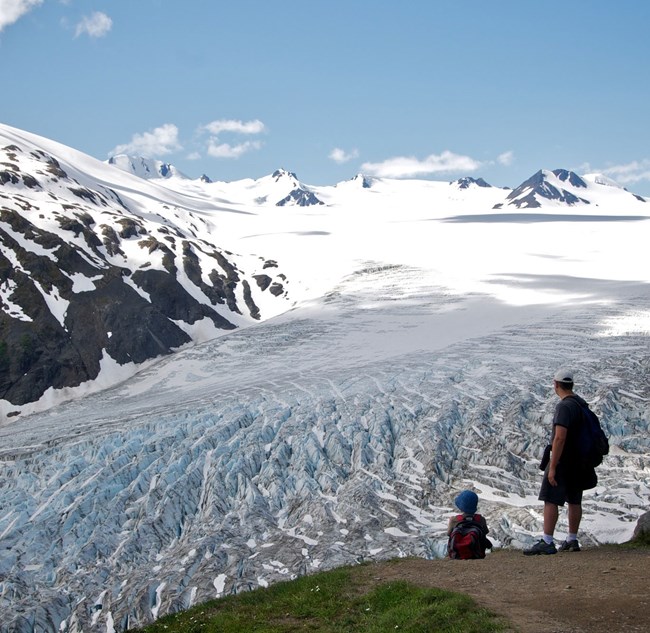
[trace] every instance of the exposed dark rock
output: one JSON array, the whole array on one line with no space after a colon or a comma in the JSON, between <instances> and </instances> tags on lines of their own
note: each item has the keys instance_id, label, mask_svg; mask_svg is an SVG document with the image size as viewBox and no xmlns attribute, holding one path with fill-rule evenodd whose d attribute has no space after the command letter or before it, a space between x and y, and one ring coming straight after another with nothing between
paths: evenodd
<instances>
[{"instance_id":1,"label":"exposed dark rock","mask_svg":"<svg viewBox=\"0 0 650 633\"><path fill-rule=\"evenodd\" d=\"M90 219L90 223L92 224L92 218L86 214L81 214L82 221L79 220L79 214L75 214L74 216L61 216L57 217L57 220L62 229L72 231L77 238L80 234L82 234L87 244L95 251L102 243L101 241L97 236L88 226L84 221L85 220Z\"/></svg>"},{"instance_id":2,"label":"exposed dark rock","mask_svg":"<svg viewBox=\"0 0 650 633\"><path fill-rule=\"evenodd\" d=\"M139 221L137 221L132 218L120 218L115 221L122 226L122 230L118 234L124 239L128 239L132 237L136 237L142 234L146 234L146 231Z\"/></svg>"},{"instance_id":3,"label":"exposed dark rock","mask_svg":"<svg viewBox=\"0 0 650 633\"><path fill-rule=\"evenodd\" d=\"M174 276L158 270L138 270L133 273L132 280L149 295L152 305L168 318L174 320L181 320L191 324L207 316L211 319L217 327L224 329L233 329L235 326L208 306L201 304L187 292Z\"/></svg>"},{"instance_id":4,"label":"exposed dark rock","mask_svg":"<svg viewBox=\"0 0 650 633\"><path fill-rule=\"evenodd\" d=\"M4 147L2 151L6 152L8 158L13 161L17 161L17 155L23 151L15 145L11 144Z\"/></svg>"},{"instance_id":5,"label":"exposed dark rock","mask_svg":"<svg viewBox=\"0 0 650 633\"><path fill-rule=\"evenodd\" d=\"M216 286L205 283L202 277L202 271L199 259L194 251L192 245L187 241L183 241L183 261L184 271L188 277L208 298L213 305L218 304L223 304L226 298L226 294L224 288L223 280L219 278L219 282ZM232 311L240 312L235 303L235 309ZM235 301L234 294L231 298Z\"/></svg>"},{"instance_id":6,"label":"exposed dark rock","mask_svg":"<svg viewBox=\"0 0 650 633\"><path fill-rule=\"evenodd\" d=\"M121 250L119 237L113 228L107 225L102 225L101 228L104 238L102 242L107 252L110 256L114 256L120 254L124 256L124 252Z\"/></svg>"},{"instance_id":7,"label":"exposed dark rock","mask_svg":"<svg viewBox=\"0 0 650 633\"><path fill-rule=\"evenodd\" d=\"M102 204L106 205L106 203L98 193L90 190L86 188L69 188L73 194L94 204L97 205L101 202Z\"/></svg>"},{"instance_id":8,"label":"exposed dark rock","mask_svg":"<svg viewBox=\"0 0 650 633\"><path fill-rule=\"evenodd\" d=\"M278 282L273 282L270 287L269 290L270 293L275 296L279 296L283 294L284 290L284 289L283 285Z\"/></svg>"},{"instance_id":9,"label":"exposed dark rock","mask_svg":"<svg viewBox=\"0 0 650 633\"><path fill-rule=\"evenodd\" d=\"M645 542L650 543L650 510L641 515L638 519L633 534L633 540L641 540Z\"/></svg>"},{"instance_id":10,"label":"exposed dark rock","mask_svg":"<svg viewBox=\"0 0 650 633\"><path fill-rule=\"evenodd\" d=\"M93 226L95 222L93 218L89 213L85 212L80 212L82 213L77 213L76 215L80 221L85 225L83 226L89 227Z\"/></svg>"},{"instance_id":11,"label":"exposed dark rock","mask_svg":"<svg viewBox=\"0 0 650 633\"><path fill-rule=\"evenodd\" d=\"M32 176L28 174L23 174L22 178L23 182L24 185L29 188L41 188L41 186L37 180Z\"/></svg>"},{"instance_id":12,"label":"exposed dark rock","mask_svg":"<svg viewBox=\"0 0 650 633\"><path fill-rule=\"evenodd\" d=\"M254 275L255 280L262 291L266 290L271 284L272 278L267 275L263 274Z\"/></svg>"},{"instance_id":13,"label":"exposed dark rock","mask_svg":"<svg viewBox=\"0 0 650 633\"><path fill-rule=\"evenodd\" d=\"M288 176L292 178L297 181L297 177L295 173L286 171L282 169L278 169L273 172L272 176L277 182L280 178Z\"/></svg>"},{"instance_id":14,"label":"exposed dark rock","mask_svg":"<svg viewBox=\"0 0 650 633\"><path fill-rule=\"evenodd\" d=\"M250 314L253 319L259 320L261 316L260 311L258 307L255 303L252 296L250 285L247 280L243 279L242 283L244 298L244 300L248 308Z\"/></svg>"},{"instance_id":15,"label":"exposed dark rock","mask_svg":"<svg viewBox=\"0 0 650 633\"><path fill-rule=\"evenodd\" d=\"M579 176L575 172L564 169L557 169L552 172L562 181L567 181L567 179L572 186L583 188L587 188L586 182Z\"/></svg>"},{"instance_id":16,"label":"exposed dark rock","mask_svg":"<svg viewBox=\"0 0 650 633\"><path fill-rule=\"evenodd\" d=\"M0 185L4 185L8 183L13 184L18 184L20 178L19 174L12 170L0 170Z\"/></svg>"},{"instance_id":17,"label":"exposed dark rock","mask_svg":"<svg viewBox=\"0 0 650 633\"><path fill-rule=\"evenodd\" d=\"M54 157L44 154L46 158L47 166L46 168L49 173L58 178L67 179L68 177L67 173L62 169L58 161Z\"/></svg>"},{"instance_id":18,"label":"exposed dark rock","mask_svg":"<svg viewBox=\"0 0 650 633\"><path fill-rule=\"evenodd\" d=\"M467 189L473 184L480 187L489 188L492 186L482 178L476 179L472 177L464 177L454 182L459 186L460 189Z\"/></svg>"},{"instance_id":19,"label":"exposed dark rock","mask_svg":"<svg viewBox=\"0 0 650 633\"><path fill-rule=\"evenodd\" d=\"M79 345L84 361L98 371L102 348L120 364L131 362L140 363L148 359L167 353L191 340L185 332L172 322L164 310L168 309L172 314L181 315L182 309L172 309L174 302L157 301L150 304L132 288L123 283L121 274L109 278L93 293L81 293L76 301L69 306L66 318L66 325ZM158 299L160 293L147 284ZM83 343L89 340L96 342L93 347Z\"/></svg>"},{"instance_id":20,"label":"exposed dark rock","mask_svg":"<svg viewBox=\"0 0 650 633\"><path fill-rule=\"evenodd\" d=\"M324 205L324 203L316 197L314 193L300 188L297 188L292 191L284 198L276 203L276 206L284 206L293 203L297 206L303 206Z\"/></svg>"},{"instance_id":21,"label":"exposed dark rock","mask_svg":"<svg viewBox=\"0 0 650 633\"><path fill-rule=\"evenodd\" d=\"M84 230L84 226L77 218L73 217L63 216L59 216L57 220L59 224L62 229L72 231L76 237Z\"/></svg>"}]
</instances>

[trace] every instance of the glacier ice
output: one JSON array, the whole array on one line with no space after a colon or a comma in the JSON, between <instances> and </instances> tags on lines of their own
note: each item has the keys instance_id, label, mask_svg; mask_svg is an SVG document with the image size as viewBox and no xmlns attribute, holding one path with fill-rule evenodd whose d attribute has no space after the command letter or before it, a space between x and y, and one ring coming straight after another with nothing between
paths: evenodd
<instances>
[{"instance_id":1,"label":"glacier ice","mask_svg":"<svg viewBox=\"0 0 650 633\"><path fill-rule=\"evenodd\" d=\"M541 529L537 463L548 437L554 402L549 380L560 361L577 365L577 390L591 402L609 433L613 451L601 468L599 486L585 495L584 542L622 541L631 536L636 517L646 508L650 491L649 364L646 334L629 332L606 336L602 323L627 308L623 300L596 313L584 306L539 313L534 321L524 309L510 324L418 350L411 331L429 322L431 306L451 299L434 295L361 308L364 298L345 293L328 298L328 311L317 315L300 311L177 353L115 388L0 427L0 626L3 632L52 631L120 631L208 599L341 565L400 556L438 557L444 554L446 522L457 490L474 485L496 545L522 547ZM647 311L648 296L630 297L628 308Z\"/></svg>"}]
</instances>

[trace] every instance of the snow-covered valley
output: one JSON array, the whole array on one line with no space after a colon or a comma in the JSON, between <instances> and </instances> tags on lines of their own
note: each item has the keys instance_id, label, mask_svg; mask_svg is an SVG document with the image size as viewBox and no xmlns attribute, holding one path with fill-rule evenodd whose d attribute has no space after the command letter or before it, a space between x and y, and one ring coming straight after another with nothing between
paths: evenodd
<instances>
[{"instance_id":1,"label":"snow-covered valley","mask_svg":"<svg viewBox=\"0 0 650 633\"><path fill-rule=\"evenodd\" d=\"M650 499L650 353L650 279L646 251L650 222L647 203L608 185L588 182L593 203L570 205L551 200L532 210L494 208L509 192L472 186L467 191L448 183L351 180L336 187L310 189L324 205L274 207L258 203L269 183L202 183L179 180L155 185L174 189L175 202L193 197L229 247L274 258L285 273L293 309L145 364L136 375L99 392L84 388L56 406L4 420L0 433L0 631L121 631L206 599L343 564L408 555L442 556L454 495L466 486L477 490L496 545L519 548L533 540L542 528L538 462L549 435L554 404L552 376L559 365L575 368L577 391L593 405L610 437L612 451L599 471L599 486L586 494L582 539L586 543L626 541ZM118 176L110 186L122 195Z\"/></svg>"}]
</instances>

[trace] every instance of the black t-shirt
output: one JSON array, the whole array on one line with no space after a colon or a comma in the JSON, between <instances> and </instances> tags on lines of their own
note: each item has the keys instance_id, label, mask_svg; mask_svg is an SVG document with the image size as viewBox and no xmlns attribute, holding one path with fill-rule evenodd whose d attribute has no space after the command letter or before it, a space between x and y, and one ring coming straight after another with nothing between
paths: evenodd
<instances>
[{"instance_id":1,"label":"black t-shirt","mask_svg":"<svg viewBox=\"0 0 650 633\"><path fill-rule=\"evenodd\" d=\"M580 396L575 395L565 397L556 406L553 423L553 432L552 439L554 438L556 426L561 426L567 428L567 438L560 458L560 462L565 468L569 468L573 465L578 467L578 456L577 443L579 427L582 423L582 417L581 404L587 404Z\"/></svg>"}]
</instances>

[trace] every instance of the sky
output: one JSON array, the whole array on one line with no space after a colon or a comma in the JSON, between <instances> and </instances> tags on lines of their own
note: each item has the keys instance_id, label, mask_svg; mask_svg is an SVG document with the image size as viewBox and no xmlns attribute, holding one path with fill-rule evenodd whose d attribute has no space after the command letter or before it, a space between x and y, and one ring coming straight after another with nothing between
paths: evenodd
<instances>
[{"instance_id":1,"label":"sky","mask_svg":"<svg viewBox=\"0 0 650 633\"><path fill-rule=\"evenodd\" d=\"M63 143L103 160L120 152L168 161L193 179L205 174L215 181L259 178L284 167L306 184L331 185L361 173L382 177L450 180L465 176L481 177L496 186L516 187L539 169L569 168L582 174L600 171L637 194L650 196L650 133L648 123L650 88L650 3L633 0L552 0L542 3L524 0L306 0L216 2L212 0L0 0L1 122Z\"/></svg>"}]
</instances>

